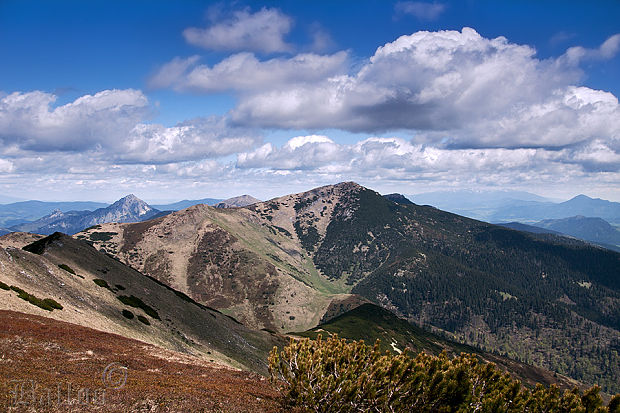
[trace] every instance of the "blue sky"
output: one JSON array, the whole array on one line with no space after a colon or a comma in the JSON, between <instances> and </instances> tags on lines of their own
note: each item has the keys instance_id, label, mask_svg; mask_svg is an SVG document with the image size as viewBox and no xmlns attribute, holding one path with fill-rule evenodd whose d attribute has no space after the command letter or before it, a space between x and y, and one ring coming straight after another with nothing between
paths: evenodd
<instances>
[{"instance_id":1,"label":"blue sky","mask_svg":"<svg viewBox=\"0 0 620 413\"><path fill-rule=\"evenodd\" d=\"M235 196L246 192L262 199L350 179L382 192L414 193L448 189L515 189L565 199L580 193L620 201L620 23L620 2L534 1L461 1L457 2L321 1L212 2L196 1L1 1L0 8L0 190L5 197L51 200L83 199L112 201L129 192L148 200Z\"/></svg>"}]
</instances>

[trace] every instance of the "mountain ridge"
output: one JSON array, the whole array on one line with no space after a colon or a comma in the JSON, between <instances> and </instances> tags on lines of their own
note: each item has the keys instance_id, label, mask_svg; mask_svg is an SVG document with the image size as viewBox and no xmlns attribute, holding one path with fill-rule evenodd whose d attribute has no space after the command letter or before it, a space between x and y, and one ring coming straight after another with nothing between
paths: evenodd
<instances>
[{"instance_id":1,"label":"mountain ridge","mask_svg":"<svg viewBox=\"0 0 620 413\"><path fill-rule=\"evenodd\" d=\"M188 208L194 205L200 204L215 205L223 200L216 198L202 198L204 199L188 200L183 200L167 204L150 204L153 208L162 211L176 211Z\"/></svg>"},{"instance_id":2,"label":"mountain ridge","mask_svg":"<svg viewBox=\"0 0 620 413\"><path fill-rule=\"evenodd\" d=\"M440 191L407 196L417 204L428 204L443 210L487 222L498 223L515 221L530 224L546 219L559 219L579 215L602 218L613 224L620 225L620 203L597 198L590 198L582 193L568 200L561 202L525 192L513 191Z\"/></svg>"},{"instance_id":3,"label":"mountain ridge","mask_svg":"<svg viewBox=\"0 0 620 413\"><path fill-rule=\"evenodd\" d=\"M350 181L272 199L243 208L217 209L201 204L153 221L131 224L109 224L77 234L130 266L180 290L200 302L230 314L249 325L283 332L304 330L317 324L333 303L356 294L391 311L413 323L429 325L454 340L495 351L590 382L602 376L601 385L613 390L620 372L611 370L599 354L608 354L620 341L620 285L616 275L620 266L620 255L573 239L549 235L543 237L507 229L424 206L397 204L375 192ZM582 361L569 356L577 350L585 354Z\"/></svg>"},{"instance_id":4,"label":"mountain ridge","mask_svg":"<svg viewBox=\"0 0 620 413\"><path fill-rule=\"evenodd\" d=\"M165 348L207 358L231 367L266 373L266 356L273 345L283 343L282 339L269 333L252 330L214 309L203 306L168 286L140 273L92 247L89 243L73 238L61 233L55 233L18 249L11 247L0 247L0 265L3 269L1 279L4 284L15 286L32 296L42 298L50 297L60 304L60 309L46 311L16 296L13 289L6 291L0 290L0 309L37 314L140 340Z\"/></svg>"},{"instance_id":5,"label":"mountain ridge","mask_svg":"<svg viewBox=\"0 0 620 413\"><path fill-rule=\"evenodd\" d=\"M595 217L586 217L581 215L559 219L549 219L532 224L538 227L552 230L578 238L583 240L600 244L610 244L617 247L620 246L620 231L601 218Z\"/></svg>"}]
</instances>

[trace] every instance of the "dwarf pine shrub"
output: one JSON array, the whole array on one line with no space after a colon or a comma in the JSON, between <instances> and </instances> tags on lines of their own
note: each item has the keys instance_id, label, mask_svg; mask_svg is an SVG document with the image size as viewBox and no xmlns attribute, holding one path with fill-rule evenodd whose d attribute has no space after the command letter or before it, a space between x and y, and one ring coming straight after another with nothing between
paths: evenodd
<instances>
[{"instance_id":1,"label":"dwarf pine shrub","mask_svg":"<svg viewBox=\"0 0 620 413\"><path fill-rule=\"evenodd\" d=\"M55 309L62 310L63 306L53 299L51 298L41 299L35 296L16 286L11 285L10 289L14 291L18 294L18 297L26 301L43 309L51 312Z\"/></svg>"},{"instance_id":2,"label":"dwarf pine shrub","mask_svg":"<svg viewBox=\"0 0 620 413\"><path fill-rule=\"evenodd\" d=\"M616 395L605 408L597 385L582 394L578 389L563 392L556 386L545 387L539 384L531 391L490 363L484 365L471 353L450 358L445 352L436 357L422 352L413 357L406 351L398 355L380 352L378 340L374 347L366 346L363 341L348 342L335 336L323 341L320 336L314 341L308 339L294 340L280 352L275 346L269 357L269 369L272 379L281 385L287 402L308 411L323 412L580 412L608 412L620 413L620 395Z\"/></svg>"}]
</instances>

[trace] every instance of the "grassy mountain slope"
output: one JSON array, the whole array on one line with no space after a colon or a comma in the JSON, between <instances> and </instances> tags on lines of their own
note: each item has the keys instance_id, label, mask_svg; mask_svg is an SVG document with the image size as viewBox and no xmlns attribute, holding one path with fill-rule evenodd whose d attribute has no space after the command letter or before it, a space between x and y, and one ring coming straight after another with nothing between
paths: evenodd
<instances>
[{"instance_id":1,"label":"grassy mountain slope","mask_svg":"<svg viewBox=\"0 0 620 413\"><path fill-rule=\"evenodd\" d=\"M283 331L306 329L318 324L332 300L349 289L334 286L318 273L309 254L301 247L294 234L263 217L265 213L247 209L219 209L201 205L197 205L152 221L133 224L106 224L77 234L77 238L93 242L96 247L116 257L134 268L184 292L201 303L214 307L233 315L245 324L252 327Z\"/></svg>"},{"instance_id":2,"label":"grassy mountain slope","mask_svg":"<svg viewBox=\"0 0 620 413\"><path fill-rule=\"evenodd\" d=\"M9 247L0 249L0 280L6 286L14 286L19 289L0 290L0 308L47 316L140 340L166 348L200 356L231 366L266 372L265 356L273 345L281 339L267 332L251 330L217 311L200 305L181 293L128 267L116 260L98 251L88 244L65 235L57 233L19 249ZM41 300L48 298L57 301L63 308L49 311L37 306L35 301L27 297L34 297ZM19 294L20 290L28 295Z\"/></svg>"}]
</instances>

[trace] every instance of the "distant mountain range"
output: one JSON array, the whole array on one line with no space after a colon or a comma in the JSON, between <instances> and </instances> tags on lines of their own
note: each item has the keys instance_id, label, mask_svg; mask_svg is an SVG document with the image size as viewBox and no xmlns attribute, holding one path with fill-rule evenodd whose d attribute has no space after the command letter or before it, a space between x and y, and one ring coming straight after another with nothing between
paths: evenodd
<instances>
[{"instance_id":1,"label":"distant mountain range","mask_svg":"<svg viewBox=\"0 0 620 413\"><path fill-rule=\"evenodd\" d=\"M498 225L516 230L539 234L547 234L564 235L573 237L593 243L600 246L620 252L620 230L601 218L577 216L567 218L543 220L530 225L517 222L503 223Z\"/></svg>"},{"instance_id":2,"label":"distant mountain range","mask_svg":"<svg viewBox=\"0 0 620 413\"><path fill-rule=\"evenodd\" d=\"M96 202L54 202L32 201L23 201L9 204L0 205L0 226L7 228L19 224L36 220L57 210L64 212L73 211L92 211L99 208L103 208L108 206L108 204Z\"/></svg>"},{"instance_id":3,"label":"distant mountain range","mask_svg":"<svg viewBox=\"0 0 620 413\"><path fill-rule=\"evenodd\" d=\"M418 205L430 205L443 210L483 221L490 222L493 214L496 210L507 205L520 204L524 202L549 203L553 203L554 200L542 197L531 193L520 191L505 191L501 190L489 191L455 190L453 191L439 191L424 193L413 195L407 195L408 198Z\"/></svg>"},{"instance_id":4,"label":"distant mountain range","mask_svg":"<svg viewBox=\"0 0 620 413\"><path fill-rule=\"evenodd\" d=\"M532 223L544 220L568 218L578 216L594 217L601 218L614 225L620 225L620 203L599 199L594 199L583 195L579 195L565 202L557 203L523 202L506 205L495 210L490 218L492 222L505 221L516 221L528 223Z\"/></svg>"},{"instance_id":5,"label":"distant mountain range","mask_svg":"<svg viewBox=\"0 0 620 413\"><path fill-rule=\"evenodd\" d=\"M3 195L0 194L0 204L5 204L19 202L24 201L24 199L23 198L19 198Z\"/></svg>"},{"instance_id":6,"label":"distant mountain range","mask_svg":"<svg viewBox=\"0 0 620 413\"><path fill-rule=\"evenodd\" d=\"M62 232L68 234L73 234L91 226L111 222L135 222L144 221L153 218L162 212L151 207L143 201L131 194L104 208L100 208L93 211L70 211L65 213L59 210L55 210L50 214L32 222L20 224L10 228L14 231L28 232L48 235L57 232Z\"/></svg>"},{"instance_id":7,"label":"distant mountain range","mask_svg":"<svg viewBox=\"0 0 620 413\"><path fill-rule=\"evenodd\" d=\"M152 204L151 206L155 209L162 211L176 211L188 208L194 205L200 204L213 205L223 201L222 199L208 198L202 198L204 199L192 200L184 200L173 203L167 204Z\"/></svg>"},{"instance_id":8,"label":"distant mountain range","mask_svg":"<svg viewBox=\"0 0 620 413\"><path fill-rule=\"evenodd\" d=\"M181 210L198 204L215 205L219 208L240 207L249 205L261 201L249 195L244 195L227 199L206 198L194 200L184 200L168 204L149 205L132 194L111 205L95 202L58 202L26 201L0 205L0 235L15 231L23 231L44 234L50 234L57 231L72 234L92 225L110 222L137 222L147 219L151 219L159 215ZM143 214L139 212L133 213L129 204L137 202L141 204L138 208L149 209L154 212Z\"/></svg>"},{"instance_id":9,"label":"distant mountain range","mask_svg":"<svg viewBox=\"0 0 620 413\"><path fill-rule=\"evenodd\" d=\"M449 212L492 223L518 222L532 224L543 220L567 218L577 216L596 217L604 219L613 225L620 225L620 203L596 198L591 198L585 195L579 195L565 202L559 202L526 192L510 191L494 191L486 192L464 191L444 191L407 196L416 204L427 204Z\"/></svg>"}]
</instances>

